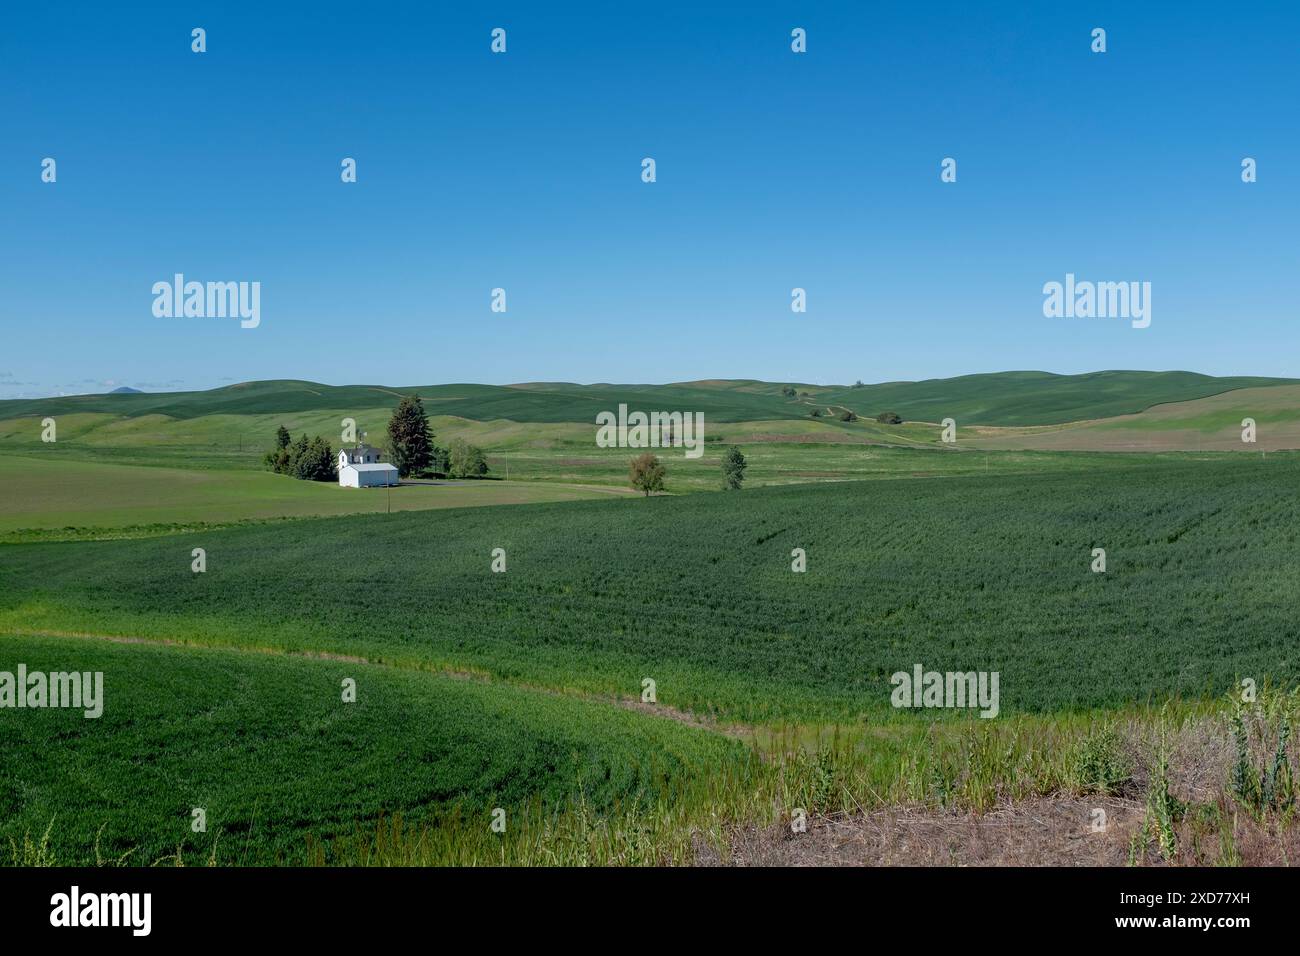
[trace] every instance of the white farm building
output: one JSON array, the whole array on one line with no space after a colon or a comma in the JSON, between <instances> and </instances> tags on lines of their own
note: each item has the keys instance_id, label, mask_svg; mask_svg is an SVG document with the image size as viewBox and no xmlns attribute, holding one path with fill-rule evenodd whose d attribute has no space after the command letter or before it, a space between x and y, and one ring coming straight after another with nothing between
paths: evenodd
<instances>
[{"instance_id":1,"label":"white farm building","mask_svg":"<svg viewBox=\"0 0 1300 956\"><path fill-rule=\"evenodd\" d=\"M400 484L398 469L390 463L380 462L381 454L380 450L371 446L362 444L352 449L340 450L338 463L339 485L345 487L382 487Z\"/></svg>"}]
</instances>

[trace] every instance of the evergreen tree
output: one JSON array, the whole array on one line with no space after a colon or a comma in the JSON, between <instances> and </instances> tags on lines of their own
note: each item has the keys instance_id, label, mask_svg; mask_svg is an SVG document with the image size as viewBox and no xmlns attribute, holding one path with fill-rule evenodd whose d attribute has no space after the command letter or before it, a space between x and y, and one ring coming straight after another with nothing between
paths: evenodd
<instances>
[{"instance_id":1,"label":"evergreen tree","mask_svg":"<svg viewBox=\"0 0 1300 956\"><path fill-rule=\"evenodd\" d=\"M418 394L402 398L388 425L389 459L398 470L401 477L407 477L428 469L432 461L433 437L425 411Z\"/></svg>"},{"instance_id":2,"label":"evergreen tree","mask_svg":"<svg viewBox=\"0 0 1300 956\"><path fill-rule=\"evenodd\" d=\"M304 443L295 442L290 449L291 456L288 473L293 477L300 480L305 480L307 476L308 462L309 442L305 441L306 436L304 434Z\"/></svg>"},{"instance_id":3,"label":"evergreen tree","mask_svg":"<svg viewBox=\"0 0 1300 956\"><path fill-rule=\"evenodd\" d=\"M329 443L318 435L309 444L306 456L306 462L303 471L305 480L322 481L337 481L338 475L332 449Z\"/></svg>"},{"instance_id":4,"label":"evergreen tree","mask_svg":"<svg viewBox=\"0 0 1300 956\"><path fill-rule=\"evenodd\" d=\"M304 433L288 447L288 459L285 473L299 479L303 478L310 444L307 435Z\"/></svg>"},{"instance_id":5,"label":"evergreen tree","mask_svg":"<svg viewBox=\"0 0 1300 956\"><path fill-rule=\"evenodd\" d=\"M298 440L290 442L287 430L282 425L276 434L277 448L264 455L264 464L276 473L288 475L303 480L326 481L336 481L338 476L337 467L332 448L326 440L319 436L309 440L305 433Z\"/></svg>"}]
</instances>

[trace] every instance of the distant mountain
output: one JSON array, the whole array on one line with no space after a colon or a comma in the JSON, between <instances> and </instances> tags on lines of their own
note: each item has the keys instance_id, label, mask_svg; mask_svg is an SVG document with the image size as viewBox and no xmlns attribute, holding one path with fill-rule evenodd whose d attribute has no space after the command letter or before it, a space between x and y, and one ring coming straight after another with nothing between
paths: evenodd
<instances>
[{"instance_id":1,"label":"distant mountain","mask_svg":"<svg viewBox=\"0 0 1300 956\"><path fill-rule=\"evenodd\" d=\"M110 391L108 394L144 394L141 390L126 386L121 386Z\"/></svg>"},{"instance_id":2,"label":"distant mountain","mask_svg":"<svg viewBox=\"0 0 1300 956\"><path fill-rule=\"evenodd\" d=\"M596 414L626 404L630 410L701 412L713 423L806 419L813 407L849 408L865 419L889 410L909 421L938 422L950 416L961 425L1021 426L1058 424L1138 413L1157 405L1201 399L1238 389L1300 384L1298 379L1255 377L1215 377L1183 371L1105 371L1066 376L1040 371L1013 371L910 382L892 382L852 386L713 379L667 384L621 384L523 383L511 385L453 384L395 387L368 385L335 386L297 380L258 381L193 392L147 393L121 388L114 394L0 401L0 419L94 412L123 416L163 415L174 419L192 419L212 415L256 415L327 411L345 416L362 410L391 409L404 394L420 394L430 415L456 416L477 421L508 420L523 423L594 422Z\"/></svg>"}]
</instances>

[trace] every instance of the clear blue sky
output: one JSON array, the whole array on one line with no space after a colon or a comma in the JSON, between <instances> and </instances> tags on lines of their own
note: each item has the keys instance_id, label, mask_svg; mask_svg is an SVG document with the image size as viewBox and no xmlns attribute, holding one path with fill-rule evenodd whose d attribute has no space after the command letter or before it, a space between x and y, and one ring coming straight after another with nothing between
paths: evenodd
<instances>
[{"instance_id":1,"label":"clear blue sky","mask_svg":"<svg viewBox=\"0 0 1300 956\"><path fill-rule=\"evenodd\" d=\"M825 383L923 378L1008 369L1183 368L1215 374L1295 375L1300 271L1300 7L1296 4L972 3L666 3L638 4L12 4L0 33L0 397L139 388L198 388L263 377L400 384L545 380L643 382L737 376ZM1137 331L1121 320L1044 319L1041 286L1070 272L1084 279L1152 282L1152 327ZM260 281L262 326L247 331L230 319L155 319L151 285L180 271L192 279ZM342 157L357 158L359 183L339 182ZM958 183L939 182L940 160L958 159ZM808 313L789 311L793 286L808 289ZM489 311L490 289L507 289L508 313ZM808 30L808 54L790 52L793 27ZM508 53L492 55L489 32L507 29ZM1089 51L1094 26L1108 30L1108 53ZM39 181L44 156L58 160L58 183ZM641 183L640 160L655 157L659 182ZM208 53L189 51L194 26L207 29ZM1244 156L1258 160L1258 183L1240 182Z\"/></svg>"}]
</instances>

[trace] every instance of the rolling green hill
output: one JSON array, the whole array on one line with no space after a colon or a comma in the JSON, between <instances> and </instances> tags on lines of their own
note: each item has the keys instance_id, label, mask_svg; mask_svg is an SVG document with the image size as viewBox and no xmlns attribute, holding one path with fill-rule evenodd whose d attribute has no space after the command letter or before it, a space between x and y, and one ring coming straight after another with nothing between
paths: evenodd
<instances>
[{"instance_id":1,"label":"rolling green hill","mask_svg":"<svg viewBox=\"0 0 1300 956\"><path fill-rule=\"evenodd\" d=\"M530 685L634 697L647 676L657 681L660 703L736 720L881 720L891 715L889 674L917 663L944 671L999 671L1004 713L1126 705L1155 698L1222 694L1244 676L1291 685L1300 675L1295 562L1300 455L1182 460L1120 457L1108 468L1022 475L800 485L715 494L315 519L146 539L0 545L0 632L85 632L242 647L324 651L423 667L473 670ZM207 573L191 572L191 548L207 551ZM1096 546L1107 550L1106 574L1089 571ZM508 553L507 573L489 569L495 547ZM794 548L806 549L807 572L790 570Z\"/></svg>"},{"instance_id":2,"label":"rolling green hill","mask_svg":"<svg viewBox=\"0 0 1300 956\"><path fill-rule=\"evenodd\" d=\"M899 412L905 420L937 422L951 416L961 425L1019 426L1056 424L1138 413L1159 404L1192 400L1242 388L1295 384L1293 379L1249 377L1213 377L1190 372L1106 371L1067 376L1035 371L1023 371L973 375L916 382L897 382L819 392L818 401L845 405L870 416L886 410Z\"/></svg>"},{"instance_id":3,"label":"rolling green hill","mask_svg":"<svg viewBox=\"0 0 1300 956\"><path fill-rule=\"evenodd\" d=\"M967 448L1161 452L1170 450L1269 451L1300 448L1300 385L1275 385L1258 388L1241 388L1196 400L1160 404L1137 414L1051 426L997 429L974 427L962 436ZM1254 420L1256 428L1255 441L1250 445L1242 442L1243 421Z\"/></svg>"},{"instance_id":4,"label":"rolling green hill","mask_svg":"<svg viewBox=\"0 0 1300 956\"><path fill-rule=\"evenodd\" d=\"M394 387L356 385L334 386L299 381L279 380L248 383L199 392L93 395L0 402L0 419L84 413L108 413L131 417L161 415L176 419L190 419L218 414L252 415L308 412L320 409L364 409L394 406L404 394L420 394L430 415L449 415L481 421L505 419L523 422L594 422L597 412L617 409L619 402L644 410L686 410L703 412L708 420L724 422L805 417L809 408L778 394L768 394L684 386L588 385L541 387L458 384Z\"/></svg>"},{"instance_id":5,"label":"rolling green hill","mask_svg":"<svg viewBox=\"0 0 1300 956\"><path fill-rule=\"evenodd\" d=\"M96 858L139 866L170 862L258 865L305 862L310 842L349 837L384 815L402 814L409 822L453 827L452 837L493 852L488 826L493 808L505 808L517 829L522 811L533 805L550 814L579 799L594 813L606 813L633 800L651 806L676 794L695 776L745 764L745 749L725 737L628 710L515 687L348 662L54 637L0 637L0 654L7 669L22 661L32 671L100 671L103 675L102 716L87 720L79 709L0 710L0 745L6 772L0 775L0 856L50 829L49 851L59 865L94 865ZM193 833L190 812L205 809L207 832ZM356 681L355 702L343 702L343 679Z\"/></svg>"},{"instance_id":6,"label":"rolling green hill","mask_svg":"<svg viewBox=\"0 0 1300 956\"><path fill-rule=\"evenodd\" d=\"M0 401L0 420L99 412L133 418L154 415L183 420L215 415L258 415L391 407L403 394L420 393L431 415L454 416L477 421L506 420L530 423L594 422L596 414L626 403L631 409L703 412L710 422L777 421L807 417L813 405L851 408L865 418L887 410L899 412L906 420L935 422L950 416L963 425L1045 425L1137 413L1158 404L1196 399L1240 388L1295 384L1298 380L1254 377L1212 377L1189 372L1106 371L1079 375L1026 371L973 375L916 382L891 382L858 387L794 385L804 395L791 399L780 394L786 384L746 380L712 380L659 385L534 383L506 386L468 384L392 387L361 385L335 386L289 380L252 382L199 392L94 395Z\"/></svg>"}]
</instances>

